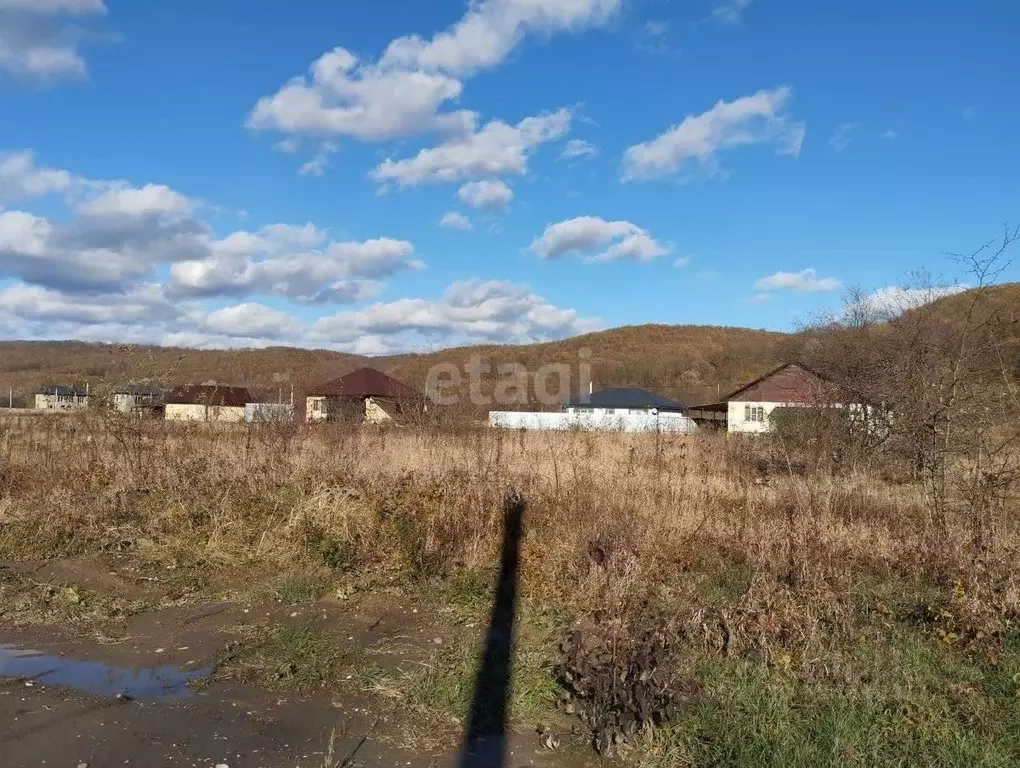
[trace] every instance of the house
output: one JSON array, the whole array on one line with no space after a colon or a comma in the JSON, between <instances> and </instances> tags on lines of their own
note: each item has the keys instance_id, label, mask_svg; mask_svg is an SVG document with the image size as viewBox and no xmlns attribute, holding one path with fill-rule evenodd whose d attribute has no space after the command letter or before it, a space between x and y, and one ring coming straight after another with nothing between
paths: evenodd
<instances>
[{"instance_id":1,"label":"house","mask_svg":"<svg viewBox=\"0 0 1020 768\"><path fill-rule=\"evenodd\" d=\"M61 411L71 411L85 409L88 405L88 386L84 389L55 385L40 388L36 393L34 407L38 410Z\"/></svg>"},{"instance_id":2,"label":"house","mask_svg":"<svg viewBox=\"0 0 1020 768\"><path fill-rule=\"evenodd\" d=\"M111 398L112 407L122 413L130 414L153 413L161 409L163 402L163 393L161 389L142 386L126 386L114 391Z\"/></svg>"},{"instance_id":3,"label":"house","mask_svg":"<svg viewBox=\"0 0 1020 768\"><path fill-rule=\"evenodd\" d=\"M562 412L490 412L489 426L514 429L618 431L623 432L663 432L689 434L697 432L696 424L685 415L683 405L643 389L633 388L612 388L571 399Z\"/></svg>"},{"instance_id":4,"label":"house","mask_svg":"<svg viewBox=\"0 0 1020 768\"><path fill-rule=\"evenodd\" d=\"M773 430L772 416L778 409L800 407L814 407L832 404L828 396L831 391L831 385L827 378L799 363L792 362L783 364L732 392L719 402L696 406L689 409L688 414L699 426L723 428L732 433L764 433Z\"/></svg>"},{"instance_id":5,"label":"house","mask_svg":"<svg viewBox=\"0 0 1020 768\"><path fill-rule=\"evenodd\" d=\"M623 387L602 390L571 399L566 408L566 413L591 413L605 415L645 414L655 412L683 413L684 405L644 389Z\"/></svg>"},{"instance_id":6,"label":"house","mask_svg":"<svg viewBox=\"0 0 1020 768\"><path fill-rule=\"evenodd\" d=\"M306 419L310 422L347 419L378 424L397 423L421 408L423 401L422 396L409 386L373 368L362 368L322 385L306 398Z\"/></svg>"},{"instance_id":7,"label":"house","mask_svg":"<svg viewBox=\"0 0 1020 768\"><path fill-rule=\"evenodd\" d=\"M245 405L253 400L247 388L216 385L192 385L179 387L169 390L164 397L164 409L166 421L244 422L245 417Z\"/></svg>"}]
</instances>

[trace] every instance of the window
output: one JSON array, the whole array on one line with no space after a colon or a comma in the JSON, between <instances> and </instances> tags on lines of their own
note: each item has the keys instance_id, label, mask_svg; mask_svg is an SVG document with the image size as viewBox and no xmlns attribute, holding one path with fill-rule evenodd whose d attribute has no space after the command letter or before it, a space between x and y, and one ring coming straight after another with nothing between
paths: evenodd
<instances>
[{"instance_id":1,"label":"window","mask_svg":"<svg viewBox=\"0 0 1020 768\"><path fill-rule=\"evenodd\" d=\"M750 422L764 422L765 420L764 407L758 406L745 405L745 421Z\"/></svg>"}]
</instances>

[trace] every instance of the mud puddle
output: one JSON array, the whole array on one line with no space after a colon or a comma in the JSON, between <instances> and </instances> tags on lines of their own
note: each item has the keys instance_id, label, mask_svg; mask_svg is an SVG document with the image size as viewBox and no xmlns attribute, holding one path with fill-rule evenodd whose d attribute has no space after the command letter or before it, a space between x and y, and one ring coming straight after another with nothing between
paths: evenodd
<instances>
[{"instance_id":1,"label":"mud puddle","mask_svg":"<svg viewBox=\"0 0 1020 768\"><path fill-rule=\"evenodd\" d=\"M188 684L209 675L210 669L185 670L170 665L142 668L121 667L94 661L82 660L44 654L34 650L0 644L0 678L15 678L25 680L26 684L34 684L62 686L84 693L103 696L119 696L142 700L174 700L187 698L194 694Z\"/></svg>"}]
</instances>

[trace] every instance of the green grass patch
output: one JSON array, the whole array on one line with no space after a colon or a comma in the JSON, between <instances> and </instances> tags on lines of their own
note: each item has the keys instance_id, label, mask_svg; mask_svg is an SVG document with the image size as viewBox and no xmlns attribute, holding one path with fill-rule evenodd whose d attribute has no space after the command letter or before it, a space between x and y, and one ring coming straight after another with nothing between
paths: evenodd
<instances>
[{"instance_id":1,"label":"green grass patch","mask_svg":"<svg viewBox=\"0 0 1020 768\"><path fill-rule=\"evenodd\" d=\"M229 645L225 654L217 665L214 677L221 679L231 679L257 685L272 690L307 692L322 690L333 691L365 687L378 673L372 674L377 668L367 657L363 650L346 646L346 637L336 636L313 626L307 625L298 627L274 628L260 628L251 637Z\"/></svg>"},{"instance_id":2,"label":"green grass patch","mask_svg":"<svg viewBox=\"0 0 1020 768\"><path fill-rule=\"evenodd\" d=\"M401 692L414 707L420 711L447 718L452 717L464 722L469 712L479 665L484 648L484 635L456 635L434 651L427 660L410 668L399 679L387 681L388 686ZM558 692L553 673L556 661L556 647L554 634L548 625L538 619L531 621L522 621L517 634L512 672L510 716L513 720L531 725L545 722L555 714L555 701Z\"/></svg>"},{"instance_id":3,"label":"green grass patch","mask_svg":"<svg viewBox=\"0 0 1020 768\"><path fill-rule=\"evenodd\" d=\"M998 668L937 647L933 641L916 633L889 630L869 633L819 659L801 660L786 671L747 661L702 657L691 659L691 670L703 688L669 726L643 735L642 765L659 767L688 765L767 766L896 766L919 765L960 766L1011 766L1020 764L1020 699L1017 695L1020 668L1015 657Z\"/></svg>"}]
</instances>

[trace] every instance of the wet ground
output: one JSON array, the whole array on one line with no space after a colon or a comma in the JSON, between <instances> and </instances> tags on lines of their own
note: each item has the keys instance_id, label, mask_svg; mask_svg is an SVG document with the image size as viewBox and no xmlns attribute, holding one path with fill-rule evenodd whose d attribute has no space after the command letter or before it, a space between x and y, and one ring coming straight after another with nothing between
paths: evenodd
<instances>
[{"instance_id":1,"label":"wet ground","mask_svg":"<svg viewBox=\"0 0 1020 768\"><path fill-rule=\"evenodd\" d=\"M99 630L86 632L44 622L24 624L0 615L0 761L4 768L24 766L254 766L328 766L452 766L461 764L458 748L463 728L459 722L418 718L402 700L351 685L340 692L296 692L218 674L230 648L261 626L317 627L338 645L371 652L372 664L385 669L416 662L450 630L399 598L377 594L348 607L326 599L299 604L202 603L137 612ZM567 747L553 751L536 731L523 727L510 734L508 766L576 766L596 764L580 740L565 734L558 740ZM65 563L46 565L47 588L104 590L110 594L139 589L105 566ZM478 760L466 764L478 767L495 763Z\"/></svg>"}]
</instances>

